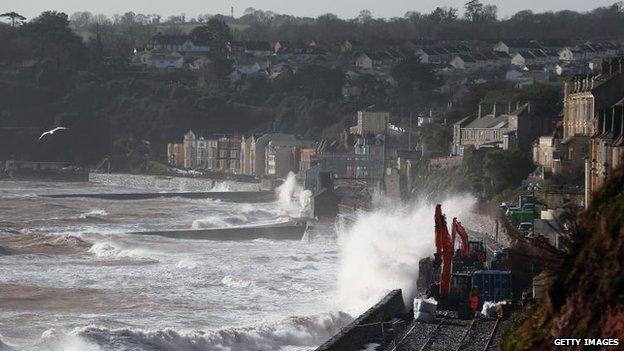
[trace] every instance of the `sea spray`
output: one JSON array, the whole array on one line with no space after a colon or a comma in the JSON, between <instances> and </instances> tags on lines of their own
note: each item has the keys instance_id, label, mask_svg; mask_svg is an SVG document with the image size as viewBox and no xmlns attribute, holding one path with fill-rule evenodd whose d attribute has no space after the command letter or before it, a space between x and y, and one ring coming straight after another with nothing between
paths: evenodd
<instances>
[{"instance_id":1,"label":"sea spray","mask_svg":"<svg viewBox=\"0 0 624 351\"><path fill-rule=\"evenodd\" d=\"M297 181L296 176L293 172L289 172L286 179L283 184L282 184L275 189L278 205L283 214L290 216L300 217L309 207L312 195L310 191L304 189ZM298 201L294 201L293 198L298 198Z\"/></svg>"},{"instance_id":2,"label":"sea spray","mask_svg":"<svg viewBox=\"0 0 624 351\"><path fill-rule=\"evenodd\" d=\"M434 216L435 204L424 201L418 201L410 205L399 205L386 201L380 201L381 206L371 212L359 212L352 225L338 227L338 239L341 251L341 262L338 286L338 304L340 309L353 314L359 314L374 304L389 291L398 288L402 289L405 302L409 306L415 295L419 261L423 258L431 256L435 250L434 233ZM451 218L456 216L461 219L463 215L469 212L475 200L468 196L457 196L446 200L442 204L443 211Z\"/></svg>"},{"instance_id":3,"label":"sea spray","mask_svg":"<svg viewBox=\"0 0 624 351\"><path fill-rule=\"evenodd\" d=\"M66 334L53 328L43 332L37 349L43 351L102 351L101 347L88 341L84 338L73 333Z\"/></svg>"}]
</instances>

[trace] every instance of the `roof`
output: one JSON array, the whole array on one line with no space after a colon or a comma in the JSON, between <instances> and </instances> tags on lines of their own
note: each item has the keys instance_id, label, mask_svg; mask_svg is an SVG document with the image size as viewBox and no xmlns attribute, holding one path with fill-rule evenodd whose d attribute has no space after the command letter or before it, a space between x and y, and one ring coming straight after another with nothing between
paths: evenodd
<instances>
[{"instance_id":1,"label":"roof","mask_svg":"<svg viewBox=\"0 0 624 351\"><path fill-rule=\"evenodd\" d=\"M469 62L472 63L476 62L474 58L472 56L463 54L460 54L456 56L460 58L465 62Z\"/></svg>"},{"instance_id":2,"label":"roof","mask_svg":"<svg viewBox=\"0 0 624 351\"><path fill-rule=\"evenodd\" d=\"M508 121L509 115L502 115L495 117L491 114L473 120L472 122L465 126L465 128L493 129L499 129L508 127Z\"/></svg>"},{"instance_id":3,"label":"roof","mask_svg":"<svg viewBox=\"0 0 624 351\"><path fill-rule=\"evenodd\" d=\"M534 40L522 39L506 39L500 41L509 47L525 49L541 49L542 47L538 42Z\"/></svg>"},{"instance_id":4,"label":"roof","mask_svg":"<svg viewBox=\"0 0 624 351\"><path fill-rule=\"evenodd\" d=\"M157 34L152 37L152 42L157 44L164 45L181 45L188 40L190 40L190 36L186 35L169 35Z\"/></svg>"},{"instance_id":5,"label":"roof","mask_svg":"<svg viewBox=\"0 0 624 351\"><path fill-rule=\"evenodd\" d=\"M272 50L271 46L269 42L261 41L250 41L244 43L245 49L248 50L268 51Z\"/></svg>"}]
</instances>

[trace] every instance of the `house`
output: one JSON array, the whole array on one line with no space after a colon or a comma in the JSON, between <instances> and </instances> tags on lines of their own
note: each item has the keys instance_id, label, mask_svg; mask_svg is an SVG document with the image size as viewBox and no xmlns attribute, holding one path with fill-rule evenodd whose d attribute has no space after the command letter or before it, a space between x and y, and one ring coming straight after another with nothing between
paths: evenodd
<instances>
[{"instance_id":1,"label":"house","mask_svg":"<svg viewBox=\"0 0 624 351\"><path fill-rule=\"evenodd\" d=\"M136 53L133 59L133 63L144 68L159 69L182 69L184 66L184 57L180 53L171 51L164 48L158 48Z\"/></svg>"},{"instance_id":2,"label":"house","mask_svg":"<svg viewBox=\"0 0 624 351\"><path fill-rule=\"evenodd\" d=\"M375 66L375 62L371 54L363 53L356 57L355 65L357 68L364 69L371 69ZM379 64L379 61L376 62Z\"/></svg>"},{"instance_id":3,"label":"house","mask_svg":"<svg viewBox=\"0 0 624 351\"><path fill-rule=\"evenodd\" d=\"M300 154L302 149L310 149L314 147L314 142L309 140L271 140L267 145L265 151L266 162L265 165L266 174L274 176L285 177L290 172L296 172L301 168L299 163L301 158Z\"/></svg>"},{"instance_id":4,"label":"house","mask_svg":"<svg viewBox=\"0 0 624 351\"><path fill-rule=\"evenodd\" d=\"M285 141L295 143L297 139L293 135L277 133L269 133L258 137L254 136L251 136L247 138L241 138L239 147L240 153L239 157L240 173L250 175L262 176L266 174L266 153L267 145L272 141L278 142Z\"/></svg>"},{"instance_id":5,"label":"house","mask_svg":"<svg viewBox=\"0 0 624 351\"><path fill-rule=\"evenodd\" d=\"M472 56L463 54L459 54L454 56L449 63L453 68L462 70L475 68L477 66L477 62L476 61Z\"/></svg>"},{"instance_id":6,"label":"house","mask_svg":"<svg viewBox=\"0 0 624 351\"><path fill-rule=\"evenodd\" d=\"M213 62L208 58L203 56L191 60L193 61L191 62L190 62L188 66L190 70L195 71L205 68Z\"/></svg>"},{"instance_id":7,"label":"house","mask_svg":"<svg viewBox=\"0 0 624 351\"><path fill-rule=\"evenodd\" d=\"M321 171L333 173L336 177L343 178L359 179L371 181L378 181L383 178L384 170L384 152L385 148L383 135L370 135L366 136L356 136L353 140L353 144L349 146L352 151L345 153L324 153L315 155Z\"/></svg>"},{"instance_id":8,"label":"house","mask_svg":"<svg viewBox=\"0 0 624 351\"><path fill-rule=\"evenodd\" d=\"M518 52L512 55L511 62L511 64L516 66L523 67L530 64L534 64L538 61L535 55L530 51L521 51L523 52Z\"/></svg>"},{"instance_id":9,"label":"house","mask_svg":"<svg viewBox=\"0 0 624 351\"><path fill-rule=\"evenodd\" d=\"M543 117L534 111L530 103L517 104L514 110L510 103L496 103L490 104L480 103L477 116L469 116L453 124L453 135L452 154L456 156L463 155L466 146L472 146L476 148L493 148L530 150L532 141L544 130L548 129ZM487 114L486 110L491 107L491 112Z\"/></svg>"},{"instance_id":10,"label":"house","mask_svg":"<svg viewBox=\"0 0 624 351\"><path fill-rule=\"evenodd\" d=\"M360 135L377 134L384 133L388 130L390 118L390 112L358 111L357 116L357 125L350 128L350 134Z\"/></svg>"},{"instance_id":11,"label":"house","mask_svg":"<svg viewBox=\"0 0 624 351\"><path fill-rule=\"evenodd\" d=\"M147 46L148 49L164 49L173 52L178 52L183 55L187 54L192 55L206 55L210 52L210 48L207 43L194 42L189 35L168 35L158 34L153 36Z\"/></svg>"},{"instance_id":12,"label":"house","mask_svg":"<svg viewBox=\"0 0 624 351\"><path fill-rule=\"evenodd\" d=\"M416 50L415 55L420 57L421 63L428 64L436 64L446 62L451 59L452 54L443 48L430 46L428 47L423 47Z\"/></svg>"},{"instance_id":13,"label":"house","mask_svg":"<svg viewBox=\"0 0 624 351\"><path fill-rule=\"evenodd\" d=\"M508 39L497 42L491 50L496 51L504 52L511 55L523 51L538 50L544 48L538 42L534 40L518 39Z\"/></svg>"},{"instance_id":14,"label":"house","mask_svg":"<svg viewBox=\"0 0 624 351\"><path fill-rule=\"evenodd\" d=\"M564 102L561 139L542 139L532 147L535 163L554 174L563 174L573 176L581 174L584 166L587 179L600 177L600 173L604 172L604 163L614 164L613 156L605 156L611 151L610 146L617 144L617 138L613 139L611 135L619 135L617 120L619 104L624 96L624 59L616 58L603 63L602 72L594 75L575 76L564 83ZM586 184L586 202L594 189L590 184ZM585 163L585 159L589 154L589 163Z\"/></svg>"},{"instance_id":15,"label":"house","mask_svg":"<svg viewBox=\"0 0 624 351\"><path fill-rule=\"evenodd\" d=\"M242 65L236 66L236 68L230 73L229 77L232 82L237 81L246 77L259 76L268 76L268 62L264 61L260 61L252 63L246 65Z\"/></svg>"},{"instance_id":16,"label":"house","mask_svg":"<svg viewBox=\"0 0 624 351\"><path fill-rule=\"evenodd\" d=\"M515 68L507 71L506 74L505 79L511 81L515 83L516 87L520 88L527 85L532 85L538 83L548 83L550 78L549 72L544 66L536 65L529 65L531 66L526 66L521 69L519 68Z\"/></svg>"},{"instance_id":17,"label":"house","mask_svg":"<svg viewBox=\"0 0 624 351\"><path fill-rule=\"evenodd\" d=\"M624 92L620 92L622 99L608 108L599 111L595 130L590 139L588 166L586 170L588 173L586 186L588 186L586 198L590 201L593 193L601 187L613 170L624 164Z\"/></svg>"},{"instance_id":18,"label":"house","mask_svg":"<svg viewBox=\"0 0 624 351\"><path fill-rule=\"evenodd\" d=\"M197 139L196 134L190 129L184 136L183 140L184 158L183 167L187 169L192 169L196 167L197 163L197 149L196 145Z\"/></svg>"},{"instance_id":19,"label":"house","mask_svg":"<svg viewBox=\"0 0 624 351\"><path fill-rule=\"evenodd\" d=\"M540 137L534 142L532 150L533 161L535 165L541 168L545 177L556 176L572 177L573 178L577 176L583 167L584 159L587 155L588 151L588 143L589 137L585 136L580 136L570 137L563 139L554 135Z\"/></svg>"},{"instance_id":20,"label":"house","mask_svg":"<svg viewBox=\"0 0 624 351\"><path fill-rule=\"evenodd\" d=\"M184 166L185 155L184 152L184 143L167 143L167 158L169 165L176 167L183 168Z\"/></svg>"},{"instance_id":21,"label":"house","mask_svg":"<svg viewBox=\"0 0 624 351\"><path fill-rule=\"evenodd\" d=\"M624 74L617 73L623 64L622 58L616 58L604 63L602 73L589 76L576 76L564 83L564 108L563 131L563 138L570 136L581 135L590 136L593 132L592 126L596 120L597 112L612 106L620 99L619 92L624 91Z\"/></svg>"},{"instance_id":22,"label":"house","mask_svg":"<svg viewBox=\"0 0 624 351\"><path fill-rule=\"evenodd\" d=\"M269 42L261 41L251 41L243 43L244 49L244 54L255 57L267 57L273 55L273 49Z\"/></svg>"},{"instance_id":23,"label":"house","mask_svg":"<svg viewBox=\"0 0 624 351\"><path fill-rule=\"evenodd\" d=\"M167 151L169 163L177 167L182 167L188 169L200 169L225 172L228 173L238 173L240 168L240 146L241 144L239 136L228 136L224 135L211 137L207 138L203 136L198 137L196 133L190 130L183 136L183 142L179 144L173 143L168 144Z\"/></svg>"}]
</instances>

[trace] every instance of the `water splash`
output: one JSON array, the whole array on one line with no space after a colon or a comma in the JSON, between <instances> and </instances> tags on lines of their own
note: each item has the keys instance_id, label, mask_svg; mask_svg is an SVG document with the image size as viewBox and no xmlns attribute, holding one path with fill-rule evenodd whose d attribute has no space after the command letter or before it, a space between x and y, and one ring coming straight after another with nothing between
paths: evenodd
<instances>
[{"instance_id":1,"label":"water splash","mask_svg":"<svg viewBox=\"0 0 624 351\"><path fill-rule=\"evenodd\" d=\"M350 313L360 313L375 303L390 290L401 288L406 304L410 305L416 293L416 283L419 261L423 258L431 256L435 250L434 233L434 216L435 204L422 200L410 205L391 205L386 201L383 207L370 212L363 212L358 214L353 225L339 227L338 232L341 251L341 262L338 286L338 303L340 308ZM443 210L451 217L456 216L460 218L470 210L475 201L471 196L457 196L443 202Z\"/></svg>"}]
</instances>

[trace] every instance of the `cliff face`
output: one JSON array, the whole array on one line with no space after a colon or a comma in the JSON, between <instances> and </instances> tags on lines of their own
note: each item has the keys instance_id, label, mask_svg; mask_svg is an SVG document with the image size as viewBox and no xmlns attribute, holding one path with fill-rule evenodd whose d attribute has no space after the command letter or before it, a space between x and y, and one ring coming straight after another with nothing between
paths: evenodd
<instances>
[{"instance_id":1,"label":"cliff face","mask_svg":"<svg viewBox=\"0 0 624 351\"><path fill-rule=\"evenodd\" d=\"M624 344L624 326L624 168L621 168L612 175L609 183L597 194L589 209L579 217L571 249L560 268L553 272L547 300L538 305L525 309L525 316L516 321L506 335L501 345L502 350L519 350L534 349L539 350L562 349L553 345L553 338L620 338L620 349Z\"/></svg>"}]
</instances>

